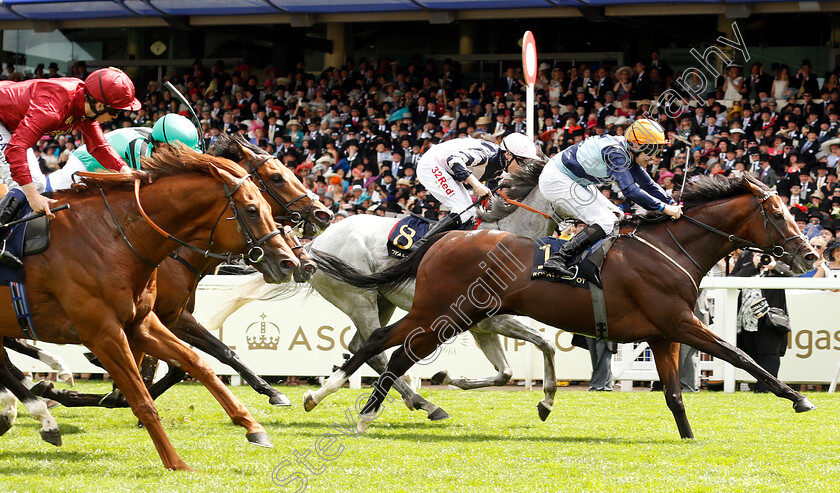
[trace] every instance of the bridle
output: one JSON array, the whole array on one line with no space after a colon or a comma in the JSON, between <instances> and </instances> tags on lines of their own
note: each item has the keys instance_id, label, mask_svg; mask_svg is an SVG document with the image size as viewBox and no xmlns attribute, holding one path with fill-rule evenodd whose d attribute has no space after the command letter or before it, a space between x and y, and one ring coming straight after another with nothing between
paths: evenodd
<instances>
[{"instance_id":1,"label":"bridle","mask_svg":"<svg viewBox=\"0 0 840 493\"><path fill-rule=\"evenodd\" d=\"M275 216L275 220L279 222L288 221L292 223L297 227L308 222L308 218L315 203L315 198L310 190L288 202L280 198L272 188L268 186L258 172L259 168L275 156L267 155L257 164L253 166L248 159L248 169L250 176L261 191L269 194L269 196L284 208L286 215L282 216ZM308 197L310 199L310 203L304 214L291 210L290 206L298 201Z\"/></svg>"},{"instance_id":2,"label":"bridle","mask_svg":"<svg viewBox=\"0 0 840 493\"><path fill-rule=\"evenodd\" d=\"M232 191L227 183L223 183L226 198L228 202L220 213L211 230L209 241L212 248L215 231L226 210L230 208L233 213L233 217L224 218L228 220L237 220L241 229L246 234L246 243L249 248L242 258L253 264L263 262L265 253L261 245L280 233L280 229L276 229L260 238L256 237L246 222L234 201L233 196L246 180L250 179L250 174L237 180ZM229 251L227 254L218 254L198 248L171 235L157 225L145 212L140 201L139 191L140 185L140 179L135 179L135 198L141 215L157 232L184 247L200 253L206 257L221 259L230 262L232 255Z\"/></svg>"},{"instance_id":3,"label":"bridle","mask_svg":"<svg viewBox=\"0 0 840 493\"><path fill-rule=\"evenodd\" d=\"M685 214L680 217L691 223L713 233L726 238L731 242L736 243L746 250L770 255L778 259L788 256L792 259L798 255L803 246L807 244L807 239L802 233L787 237L775 221L770 218L764 206L765 202L778 193L773 190L767 190L762 197L755 195L756 201L756 211L741 222L738 227L752 219L757 214L761 214L765 230L770 223L783 240L780 245L773 240L771 246L762 246L751 241L717 229ZM679 242L666 225L665 228L669 235L679 248L699 270L703 270L695 260ZM785 244L796 239L800 239L801 243L791 255L785 248Z\"/></svg>"},{"instance_id":4,"label":"bridle","mask_svg":"<svg viewBox=\"0 0 840 493\"><path fill-rule=\"evenodd\" d=\"M233 196L251 175L247 175L236 182L235 187L231 190L227 183L223 183L227 203L220 213L211 230L209 241L211 245L207 250L203 250L173 236L156 224L145 212L140 201L139 191L140 187L140 179L135 179L134 187L136 204L143 219L158 233L182 246L199 253L206 257L223 260L229 263L235 259L241 258L253 264L262 262L266 254L261 246L276 235L281 234L280 230L276 229L261 238L257 238L246 223L234 201ZM230 220L236 219L239 223L240 229L246 234L246 244L250 247L244 255L235 255L230 252L222 254L210 251L213 245L213 238L216 229L225 212L229 207L233 212L233 216L225 219ZM149 260L137 251L125 234L101 186L100 192L119 233L135 255L148 265L157 268L159 265Z\"/></svg>"}]
</instances>

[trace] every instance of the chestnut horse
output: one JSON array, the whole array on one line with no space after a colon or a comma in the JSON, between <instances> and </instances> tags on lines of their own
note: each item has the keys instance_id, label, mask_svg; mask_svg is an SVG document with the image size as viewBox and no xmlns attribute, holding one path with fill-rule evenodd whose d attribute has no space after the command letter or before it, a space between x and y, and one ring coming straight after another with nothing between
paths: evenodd
<instances>
[{"instance_id":1,"label":"chestnut horse","mask_svg":"<svg viewBox=\"0 0 840 493\"><path fill-rule=\"evenodd\" d=\"M83 174L83 184L70 191L53 194L60 204L72 202L72 210L59 215L51 222L52 248L28 258L24 268L33 321L38 339L61 344L85 344L99 359L149 433L166 468L189 470L168 440L152 400L141 380L137 365L145 352L181 367L200 380L222 404L234 423L244 427L250 442L270 446L265 430L203 361L163 325L153 311L156 289L155 269L175 248L188 242L213 251L245 252L268 282L286 282L299 264L294 253L280 237L268 205L242 168L227 160L199 154L186 148L176 149L165 147L146 163L149 173L113 174ZM0 326L0 336L20 337L22 331L11 308L10 291L0 291ZM6 371L0 371L1 382L27 404L25 388Z\"/></svg>"},{"instance_id":2,"label":"chestnut horse","mask_svg":"<svg viewBox=\"0 0 840 493\"><path fill-rule=\"evenodd\" d=\"M205 256L200 252L182 246L177 252L164 260L157 271L158 291L154 310L160 320L179 338L233 368L259 393L268 396L270 404L288 407L291 403L284 394L273 388L251 369L245 365L234 351L203 327L193 316L194 293L200 279L220 264L222 260ZM307 234L317 234L331 224L332 214L297 178L294 173L276 158L237 135L228 136L222 135L208 151L213 155L237 162L259 186L264 197L270 206L276 221L291 226L300 226ZM90 406L127 407L128 403L120 393L101 394L84 394L73 391L54 389L50 382L40 382L33 390L37 395L54 400L68 407ZM154 400L186 375L183 369L170 365L167 374L148 389ZM296 238L286 234L285 239L296 252L302 266L294 272L296 281L303 282L314 272L314 264L308 260Z\"/></svg>"},{"instance_id":3,"label":"chestnut horse","mask_svg":"<svg viewBox=\"0 0 840 493\"><path fill-rule=\"evenodd\" d=\"M768 188L753 178L721 179L701 178L683 193L686 208L684 218L622 228L603 265L602 273L609 332L599 334L617 342L648 341L664 388L666 403L674 415L681 438L693 438L682 400L678 372L679 344L687 344L749 372L778 396L792 400L797 413L815 408L811 402L760 367L747 354L720 339L693 315L700 281L718 260L738 247L749 247L778 257L799 273L809 270L819 257L799 231L784 203ZM401 321L375 331L361 349L330 377L321 389L305 394L305 410L312 410L325 396L333 392L369 358L389 348L399 346L390 359L387 372L379 378L374 393L361 412L357 428L362 433L373 420L393 381L418 361L431 355L441 344L478 321L495 314L517 313L572 332L596 336L590 296L586 290L559 283L530 279L535 246L532 240L502 232L485 231L477 232L453 232L433 238L434 244L380 274L359 275L336 257L314 257L322 270L358 286L394 286L416 277L416 294L411 311Z\"/></svg>"}]
</instances>

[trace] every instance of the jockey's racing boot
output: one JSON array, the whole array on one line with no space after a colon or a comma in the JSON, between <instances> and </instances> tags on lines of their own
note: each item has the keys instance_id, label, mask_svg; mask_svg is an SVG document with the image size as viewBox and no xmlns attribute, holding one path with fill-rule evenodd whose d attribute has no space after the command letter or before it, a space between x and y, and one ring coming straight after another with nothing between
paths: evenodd
<instances>
[{"instance_id":1,"label":"jockey's racing boot","mask_svg":"<svg viewBox=\"0 0 840 493\"><path fill-rule=\"evenodd\" d=\"M0 201L0 224L5 224L15 220L23 207L24 203L8 192ZM8 267L16 267L18 268L23 266L22 261L14 255L7 251L6 244L6 239L11 228L6 228L0 227L0 240L2 249L0 251L0 263Z\"/></svg>"},{"instance_id":2,"label":"jockey's racing boot","mask_svg":"<svg viewBox=\"0 0 840 493\"><path fill-rule=\"evenodd\" d=\"M606 234L600 225L595 224L587 226L558 249L544 264L545 269L558 273L563 277L571 277L575 276L575 272L571 268L570 263L574 257L598 241L606 237Z\"/></svg>"},{"instance_id":3,"label":"jockey's racing boot","mask_svg":"<svg viewBox=\"0 0 840 493\"><path fill-rule=\"evenodd\" d=\"M438 233L459 229L462 224L459 214L455 213L450 213L431 227L424 237L416 241L408 250L409 254L417 250L433 236Z\"/></svg>"}]
</instances>

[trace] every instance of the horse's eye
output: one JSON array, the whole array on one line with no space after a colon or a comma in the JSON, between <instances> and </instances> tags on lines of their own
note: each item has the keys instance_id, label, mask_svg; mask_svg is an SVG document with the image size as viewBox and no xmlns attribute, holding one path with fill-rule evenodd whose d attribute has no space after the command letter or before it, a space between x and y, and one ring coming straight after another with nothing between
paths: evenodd
<instances>
[{"instance_id":1,"label":"horse's eye","mask_svg":"<svg viewBox=\"0 0 840 493\"><path fill-rule=\"evenodd\" d=\"M271 176L271 179L273 182L278 184L283 183L284 180L281 174L277 173L276 173Z\"/></svg>"},{"instance_id":2,"label":"horse's eye","mask_svg":"<svg viewBox=\"0 0 840 493\"><path fill-rule=\"evenodd\" d=\"M782 212L777 212L773 215L776 220L780 220L784 217Z\"/></svg>"},{"instance_id":3,"label":"horse's eye","mask_svg":"<svg viewBox=\"0 0 840 493\"><path fill-rule=\"evenodd\" d=\"M259 208L254 205L250 205L246 207L246 210L249 215L253 217L258 217L259 215Z\"/></svg>"}]
</instances>

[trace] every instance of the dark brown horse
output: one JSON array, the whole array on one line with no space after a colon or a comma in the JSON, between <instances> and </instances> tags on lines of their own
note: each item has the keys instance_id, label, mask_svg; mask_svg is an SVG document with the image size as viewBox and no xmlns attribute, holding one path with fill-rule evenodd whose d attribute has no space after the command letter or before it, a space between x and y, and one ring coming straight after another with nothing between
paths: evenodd
<instances>
[{"instance_id":1,"label":"dark brown horse","mask_svg":"<svg viewBox=\"0 0 840 493\"><path fill-rule=\"evenodd\" d=\"M267 282L286 282L298 264L295 254L279 235L268 204L243 170L228 160L198 154L190 150L165 148L158 151L148 163L149 172L120 175L84 174L84 186L54 195L60 204L72 202L72 211L58 215L51 223L52 247L41 254L26 258L26 285L38 339L61 344L84 344L99 358L152 438L166 468L189 469L166 437L152 400L142 382L137 366L144 352L179 366L201 381L223 405L233 422L246 428L250 442L269 446L265 431L204 362L162 324L153 311L157 281L153 274L158 266L178 245L174 238L212 251L243 252L253 260ZM20 337L22 332L12 311L9 291L0 291L0 330L0 336ZM6 370L2 383L18 395L14 380Z\"/></svg>"},{"instance_id":2,"label":"dark brown horse","mask_svg":"<svg viewBox=\"0 0 840 493\"><path fill-rule=\"evenodd\" d=\"M810 401L768 373L740 350L721 340L693 315L700 281L716 262L737 247L750 247L776 256L800 273L809 269L819 257L799 231L783 202L767 187L753 179L723 179L701 178L683 193L686 207L684 219L625 227L606 257L602 272L608 322L608 339L620 342L647 341L651 346L667 400L682 438L693 438L682 400L677 367L680 342L687 344L749 372L778 396L792 400L797 413L815 408ZM501 232L485 231L477 232L455 232L434 238L434 245L379 274L359 277L337 258L314 257L324 271L359 286L378 285L394 286L416 276L416 293L411 312L399 322L375 331L361 349L317 391L305 395L305 410L312 410L326 395L334 391L370 357L390 347L399 346L359 418L358 430L367 429L393 381L418 361L430 355L442 343L489 315L509 313L524 315L565 330L588 335L597 335L589 293L584 289L529 278L536 245L529 239Z\"/></svg>"},{"instance_id":3,"label":"dark brown horse","mask_svg":"<svg viewBox=\"0 0 840 493\"><path fill-rule=\"evenodd\" d=\"M207 330L193 317L194 293L200 279L220 264L222 259L206 257L201 252L182 247L162 262L157 272L158 290L154 310L163 324L182 340L208 354L234 369L258 392L269 397L269 402L275 405L290 405L288 398L272 387L243 363L236 353ZM222 136L210 149L211 154L237 162L259 187L277 222L290 226L301 226L304 231L314 235L330 225L332 214L312 193L307 190L290 169L285 166L275 157L239 137ZM128 403L120 393L101 394L84 394L73 391L54 389L50 382L42 382L32 389L37 395L54 400L68 407L90 406L127 407ZM186 374L183 369L169 364L169 372L148 389L154 399L183 379ZM294 272L296 281L305 281L314 271L314 264L306 258L302 248L292 245L302 266ZM298 241L291 234L284 239L290 244Z\"/></svg>"}]
</instances>

